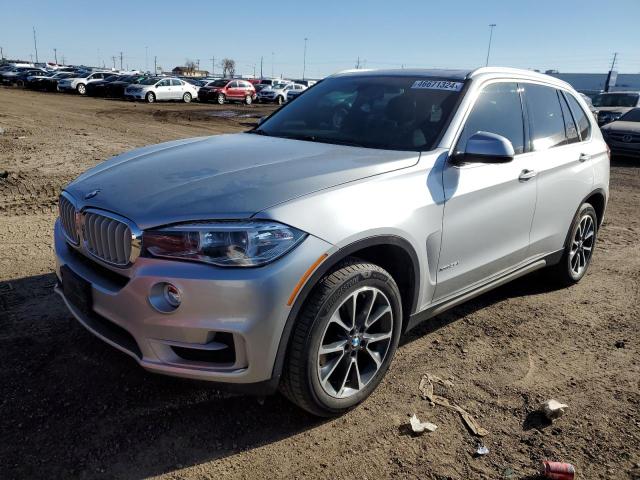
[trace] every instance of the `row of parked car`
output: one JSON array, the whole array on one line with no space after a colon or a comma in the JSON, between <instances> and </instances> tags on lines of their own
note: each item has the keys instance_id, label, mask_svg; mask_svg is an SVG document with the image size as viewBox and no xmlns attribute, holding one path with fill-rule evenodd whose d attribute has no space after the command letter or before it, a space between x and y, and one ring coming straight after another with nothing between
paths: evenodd
<instances>
[{"instance_id":1,"label":"row of parked car","mask_svg":"<svg viewBox=\"0 0 640 480\"><path fill-rule=\"evenodd\" d=\"M204 102L214 102L218 104L224 104L228 102L239 102L250 104L255 101L282 104L293 99L316 82L308 80L293 81L278 79L242 79L214 78L196 79L185 77L156 76L141 74L127 74L68 67L54 71L32 67L0 66L0 82L4 85L15 85L36 90L55 92L74 92L80 95L97 96L145 101L149 103L166 100L176 100L188 103L195 99Z\"/></svg>"}]
</instances>

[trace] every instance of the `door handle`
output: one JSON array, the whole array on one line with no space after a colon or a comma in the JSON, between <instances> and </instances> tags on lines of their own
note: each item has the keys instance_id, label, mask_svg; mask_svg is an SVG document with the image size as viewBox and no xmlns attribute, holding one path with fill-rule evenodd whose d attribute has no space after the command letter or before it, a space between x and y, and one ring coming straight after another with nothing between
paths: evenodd
<instances>
[{"instance_id":1,"label":"door handle","mask_svg":"<svg viewBox=\"0 0 640 480\"><path fill-rule=\"evenodd\" d=\"M538 173L534 170L532 170L524 169L520 174L518 178L519 178L520 181L526 181L530 179L535 177Z\"/></svg>"},{"instance_id":2,"label":"door handle","mask_svg":"<svg viewBox=\"0 0 640 480\"><path fill-rule=\"evenodd\" d=\"M579 161L582 162L584 162L591 159L591 154L581 153L579 157Z\"/></svg>"}]
</instances>

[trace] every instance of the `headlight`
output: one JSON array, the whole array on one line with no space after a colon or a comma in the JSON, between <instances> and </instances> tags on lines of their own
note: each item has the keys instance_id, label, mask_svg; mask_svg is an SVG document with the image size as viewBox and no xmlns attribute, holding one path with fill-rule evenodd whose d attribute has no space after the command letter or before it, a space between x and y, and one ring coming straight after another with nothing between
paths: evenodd
<instances>
[{"instance_id":1,"label":"headlight","mask_svg":"<svg viewBox=\"0 0 640 480\"><path fill-rule=\"evenodd\" d=\"M304 240L307 234L290 226L268 221L249 221L241 222L229 221L227 222L209 222L185 224L154 230L144 231L143 236L143 248L152 256L202 262L225 267L251 267L264 265L284 255Z\"/></svg>"}]
</instances>

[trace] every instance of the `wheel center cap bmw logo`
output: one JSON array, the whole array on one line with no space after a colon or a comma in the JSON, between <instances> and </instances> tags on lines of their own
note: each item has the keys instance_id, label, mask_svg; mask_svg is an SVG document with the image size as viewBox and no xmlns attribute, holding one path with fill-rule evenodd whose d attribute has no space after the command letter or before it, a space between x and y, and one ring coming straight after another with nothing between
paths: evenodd
<instances>
[{"instance_id":1,"label":"wheel center cap bmw logo","mask_svg":"<svg viewBox=\"0 0 640 480\"><path fill-rule=\"evenodd\" d=\"M98 189L92 191L87 193L84 197L85 200L88 200L95 197L101 191Z\"/></svg>"},{"instance_id":2,"label":"wheel center cap bmw logo","mask_svg":"<svg viewBox=\"0 0 640 480\"><path fill-rule=\"evenodd\" d=\"M359 337L353 337L351 340L351 346L354 348L358 348L360 345L361 341Z\"/></svg>"}]
</instances>

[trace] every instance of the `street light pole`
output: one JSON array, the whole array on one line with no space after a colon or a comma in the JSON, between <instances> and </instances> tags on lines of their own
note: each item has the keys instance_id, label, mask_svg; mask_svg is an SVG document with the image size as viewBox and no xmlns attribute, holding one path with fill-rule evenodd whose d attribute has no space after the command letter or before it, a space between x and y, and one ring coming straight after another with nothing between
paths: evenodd
<instances>
[{"instance_id":1,"label":"street light pole","mask_svg":"<svg viewBox=\"0 0 640 480\"><path fill-rule=\"evenodd\" d=\"M487 54L486 61L486 66L488 66L490 55L492 39L493 29L498 25L494 24L489 24L490 30L490 36L489 41Z\"/></svg>"},{"instance_id":2,"label":"street light pole","mask_svg":"<svg viewBox=\"0 0 640 480\"><path fill-rule=\"evenodd\" d=\"M305 80L306 66L306 60L307 44L308 38L305 37L304 40L304 50L303 65L303 69L302 80Z\"/></svg>"},{"instance_id":3,"label":"street light pole","mask_svg":"<svg viewBox=\"0 0 640 480\"><path fill-rule=\"evenodd\" d=\"M145 72L148 72L148 46L145 46ZM155 76L155 71L154 74Z\"/></svg>"},{"instance_id":4,"label":"street light pole","mask_svg":"<svg viewBox=\"0 0 640 480\"><path fill-rule=\"evenodd\" d=\"M39 63L37 46L36 33L35 27L33 27L34 46L35 50L36 63Z\"/></svg>"},{"instance_id":5,"label":"street light pole","mask_svg":"<svg viewBox=\"0 0 640 480\"><path fill-rule=\"evenodd\" d=\"M271 53L272 58L271 65L271 78L274 78L274 52Z\"/></svg>"},{"instance_id":6,"label":"street light pole","mask_svg":"<svg viewBox=\"0 0 640 480\"><path fill-rule=\"evenodd\" d=\"M57 65L58 61L57 63L57 49L55 48L53 49L54 51L55 64Z\"/></svg>"}]
</instances>

